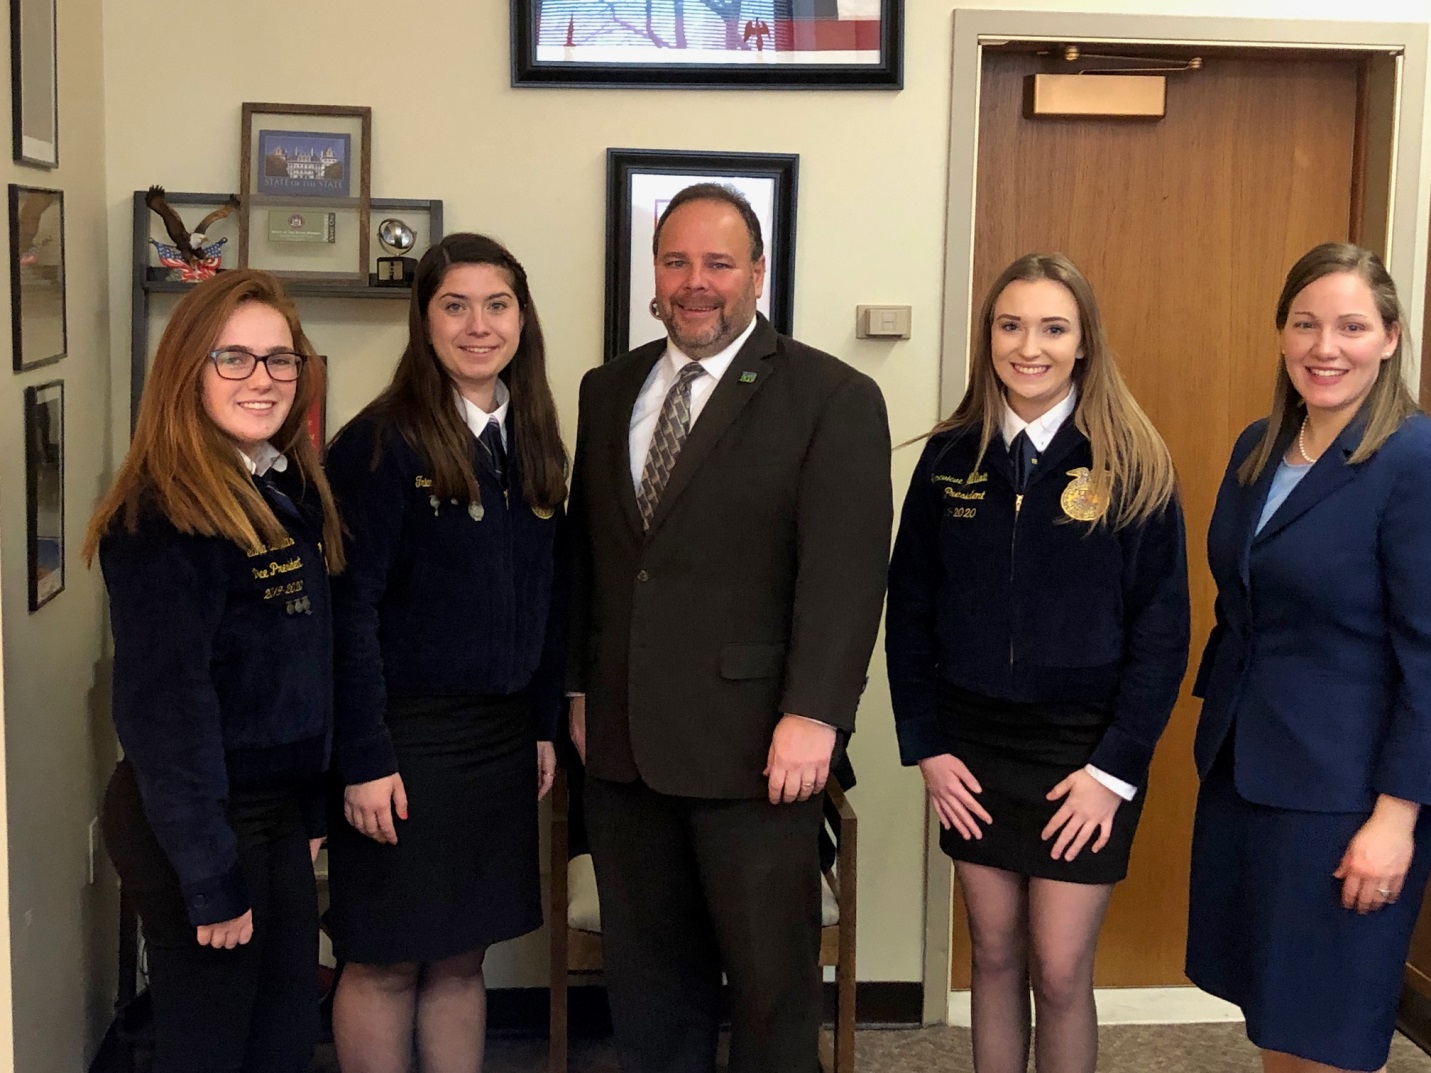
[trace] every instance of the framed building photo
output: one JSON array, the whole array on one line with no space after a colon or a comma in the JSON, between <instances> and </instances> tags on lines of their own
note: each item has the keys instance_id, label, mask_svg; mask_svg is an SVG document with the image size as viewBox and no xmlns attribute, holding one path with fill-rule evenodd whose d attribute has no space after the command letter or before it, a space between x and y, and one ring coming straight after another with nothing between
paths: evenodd
<instances>
[{"instance_id":1,"label":"framed building photo","mask_svg":"<svg viewBox=\"0 0 1431 1073\"><path fill-rule=\"evenodd\" d=\"M765 283L756 306L780 332L790 334L793 324L793 282L798 154L749 154L609 149L607 172L607 219L605 360L665 335L664 326L649 311L655 286L652 245L657 221L672 197L683 188L698 182L719 182L735 188L749 200L761 225L766 263Z\"/></svg>"},{"instance_id":2,"label":"framed building photo","mask_svg":"<svg viewBox=\"0 0 1431 1073\"><path fill-rule=\"evenodd\" d=\"M902 87L902 0L602 0L512 0L512 85L792 87L896 89Z\"/></svg>"},{"instance_id":3,"label":"framed building photo","mask_svg":"<svg viewBox=\"0 0 1431 1073\"><path fill-rule=\"evenodd\" d=\"M64 589L64 452L63 381L57 380L26 388L24 407L28 565L28 606L32 613Z\"/></svg>"},{"instance_id":4,"label":"framed building photo","mask_svg":"<svg viewBox=\"0 0 1431 1073\"><path fill-rule=\"evenodd\" d=\"M239 262L242 267L262 268L284 278L367 286L370 236L371 108L354 106L247 103L242 105L241 204L239 215Z\"/></svg>"},{"instance_id":5,"label":"framed building photo","mask_svg":"<svg viewBox=\"0 0 1431 1073\"><path fill-rule=\"evenodd\" d=\"M67 348L63 192L10 184L9 201L12 340L13 370L31 369L64 358Z\"/></svg>"},{"instance_id":6,"label":"framed building photo","mask_svg":"<svg viewBox=\"0 0 1431 1073\"><path fill-rule=\"evenodd\" d=\"M19 162L49 168L58 166L58 109L56 0L11 0L11 67L13 135L13 158Z\"/></svg>"}]
</instances>

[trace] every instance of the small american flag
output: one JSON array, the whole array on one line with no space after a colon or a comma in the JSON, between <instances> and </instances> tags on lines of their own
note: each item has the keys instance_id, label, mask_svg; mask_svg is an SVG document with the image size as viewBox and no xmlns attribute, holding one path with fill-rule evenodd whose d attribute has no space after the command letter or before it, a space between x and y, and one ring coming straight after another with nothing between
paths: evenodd
<instances>
[{"instance_id":1,"label":"small american flag","mask_svg":"<svg viewBox=\"0 0 1431 1073\"><path fill-rule=\"evenodd\" d=\"M183 282L200 282L214 276L220 267L223 246L228 242L225 236L204 247L199 252L198 265L190 265L177 247L151 239L161 265L180 272L179 280Z\"/></svg>"}]
</instances>

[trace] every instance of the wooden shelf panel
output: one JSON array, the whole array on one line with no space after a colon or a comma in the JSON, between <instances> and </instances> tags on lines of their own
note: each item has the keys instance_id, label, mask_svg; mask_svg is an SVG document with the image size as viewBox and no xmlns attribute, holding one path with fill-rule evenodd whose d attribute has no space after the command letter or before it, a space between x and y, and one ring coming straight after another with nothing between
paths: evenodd
<instances>
[{"instance_id":1,"label":"wooden shelf panel","mask_svg":"<svg viewBox=\"0 0 1431 1073\"><path fill-rule=\"evenodd\" d=\"M285 291L293 298L316 297L355 299L408 299L412 289L408 287L382 287L353 284L305 282L282 280ZM147 293L185 293L196 284L168 280L162 281L143 281L140 288Z\"/></svg>"}]
</instances>

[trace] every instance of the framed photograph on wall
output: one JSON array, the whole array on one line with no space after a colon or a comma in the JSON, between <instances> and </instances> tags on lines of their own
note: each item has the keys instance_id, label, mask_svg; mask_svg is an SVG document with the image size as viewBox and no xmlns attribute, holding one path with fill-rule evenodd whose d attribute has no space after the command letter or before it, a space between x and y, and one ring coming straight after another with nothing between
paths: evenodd
<instances>
[{"instance_id":1,"label":"framed photograph on wall","mask_svg":"<svg viewBox=\"0 0 1431 1073\"><path fill-rule=\"evenodd\" d=\"M511 0L513 86L565 85L647 87L716 86L742 88L769 86L820 88L902 88L903 0L602 0Z\"/></svg>"},{"instance_id":2,"label":"framed photograph on wall","mask_svg":"<svg viewBox=\"0 0 1431 1073\"><path fill-rule=\"evenodd\" d=\"M28 604L30 612L34 612L63 590L65 581L64 516L64 448L63 381L57 380L26 388L24 400L28 567Z\"/></svg>"},{"instance_id":3,"label":"framed photograph on wall","mask_svg":"<svg viewBox=\"0 0 1431 1073\"><path fill-rule=\"evenodd\" d=\"M656 223L671 198L683 188L701 181L729 184L748 198L761 224L766 268L764 287L756 305L778 331L789 334L793 326L793 283L798 155L609 149L607 156L607 220L605 361L664 335L664 325L650 313L655 284L652 246Z\"/></svg>"},{"instance_id":4,"label":"framed photograph on wall","mask_svg":"<svg viewBox=\"0 0 1431 1073\"><path fill-rule=\"evenodd\" d=\"M56 0L11 0L11 57L13 156L17 162L51 168L58 166L58 113Z\"/></svg>"},{"instance_id":5,"label":"framed photograph on wall","mask_svg":"<svg viewBox=\"0 0 1431 1073\"><path fill-rule=\"evenodd\" d=\"M67 348L63 192L10 184L9 195L11 298L13 369L20 372L63 359Z\"/></svg>"},{"instance_id":6,"label":"framed photograph on wall","mask_svg":"<svg viewBox=\"0 0 1431 1073\"><path fill-rule=\"evenodd\" d=\"M371 109L364 106L306 105L246 102L242 105L241 200L239 227L239 264L243 267L261 268L283 278L366 286L368 282L371 194Z\"/></svg>"}]
</instances>

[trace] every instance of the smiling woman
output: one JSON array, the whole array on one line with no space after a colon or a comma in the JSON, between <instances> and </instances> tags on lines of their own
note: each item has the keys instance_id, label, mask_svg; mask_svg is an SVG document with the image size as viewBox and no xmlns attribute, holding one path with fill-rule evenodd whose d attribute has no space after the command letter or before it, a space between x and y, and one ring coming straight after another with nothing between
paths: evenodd
<instances>
[{"instance_id":1,"label":"smiling woman","mask_svg":"<svg viewBox=\"0 0 1431 1073\"><path fill-rule=\"evenodd\" d=\"M222 272L187 292L174 311L147 379L130 450L89 526L83 559L99 556L109 597L114 643L112 718L125 753L105 793L104 840L127 891L136 898L147 944L156 1035L154 1073L234 1067L245 1060L279 1073L307 1070L320 1026L310 995L318 925L312 861L323 832L322 784L332 727L332 638L328 573L343 566L340 524L302 415L323 390L321 365L304 361L313 351L279 282L260 271Z\"/></svg>"},{"instance_id":2,"label":"smiling woman","mask_svg":"<svg viewBox=\"0 0 1431 1073\"><path fill-rule=\"evenodd\" d=\"M335 999L333 1032L344 1069L407 1069L415 1044L422 1068L481 1069L484 1039L486 946L532 931L541 924L537 806L554 776L553 732L562 696L562 602L555 588L554 549L566 488L566 460L546 371L542 328L523 267L507 249L486 236L459 232L430 248L417 265L409 312L409 340L390 385L337 435L327 457L329 472L347 524L348 570L335 587L336 659L335 792L330 801L330 927L336 953L346 963Z\"/></svg>"}]
</instances>

